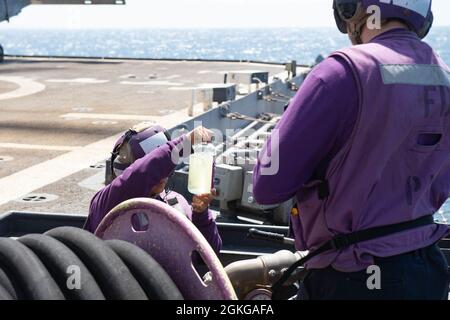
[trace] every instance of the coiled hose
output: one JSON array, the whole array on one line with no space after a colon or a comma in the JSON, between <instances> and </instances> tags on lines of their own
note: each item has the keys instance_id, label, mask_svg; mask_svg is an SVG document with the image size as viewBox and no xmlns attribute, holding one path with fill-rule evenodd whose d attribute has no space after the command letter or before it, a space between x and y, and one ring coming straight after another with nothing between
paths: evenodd
<instances>
[{"instance_id":1,"label":"coiled hose","mask_svg":"<svg viewBox=\"0 0 450 320\"><path fill-rule=\"evenodd\" d=\"M160 265L146 252L133 244L117 240L105 242L86 231L70 227L61 227L47 232L43 235L34 234L24 236L16 240L8 238L0 238L0 300L150 300L183 300L182 296L175 284Z\"/></svg>"}]
</instances>

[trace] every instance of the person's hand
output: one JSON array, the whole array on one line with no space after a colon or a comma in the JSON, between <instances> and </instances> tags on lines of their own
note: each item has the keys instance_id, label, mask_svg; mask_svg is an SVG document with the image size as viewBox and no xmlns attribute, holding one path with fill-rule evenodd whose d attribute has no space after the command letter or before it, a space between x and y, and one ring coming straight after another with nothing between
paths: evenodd
<instances>
[{"instance_id":1,"label":"person's hand","mask_svg":"<svg viewBox=\"0 0 450 320\"><path fill-rule=\"evenodd\" d=\"M214 198L217 194L216 190L212 189L210 194L195 195L193 198L192 206L194 214L195 213L204 213L208 208L210 204Z\"/></svg>"},{"instance_id":2,"label":"person's hand","mask_svg":"<svg viewBox=\"0 0 450 320\"><path fill-rule=\"evenodd\" d=\"M199 143L206 142L211 142L213 137L213 132L210 130L204 127L201 126L194 129L194 130L187 134L187 135L190 140L192 145L201 144Z\"/></svg>"}]
</instances>

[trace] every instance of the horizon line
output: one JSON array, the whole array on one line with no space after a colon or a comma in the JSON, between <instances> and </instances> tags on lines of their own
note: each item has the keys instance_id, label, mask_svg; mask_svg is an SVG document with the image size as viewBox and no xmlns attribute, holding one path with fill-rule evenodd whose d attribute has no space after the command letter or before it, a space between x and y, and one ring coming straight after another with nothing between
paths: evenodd
<instances>
[{"instance_id":1,"label":"horizon line","mask_svg":"<svg viewBox=\"0 0 450 320\"><path fill-rule=\"evenodd\" d=\"M127 29L142 30L146 29L165 30L189 29L193 30L200 29L212 29L229 30L246 29L250 30L253 29L257 30L272 29L306 29L327 28L339 30L334 26L325 25L321 26L275 26L271 27L249 26L235 26L231 27L227 26L191 26L187 27L177 26L172 27L164 26L147 26L149 27L141 26L129 26L125 27L109 26L44 26L11 26L6 23L0 23L0 28L6 27L12 29L25 29L23 30L38 29L44 30L53 29L67 29L71 30L90 29ZM436 25L432 28L450 27L450 24L446 25Z\"/></svg>"}]
</instances>

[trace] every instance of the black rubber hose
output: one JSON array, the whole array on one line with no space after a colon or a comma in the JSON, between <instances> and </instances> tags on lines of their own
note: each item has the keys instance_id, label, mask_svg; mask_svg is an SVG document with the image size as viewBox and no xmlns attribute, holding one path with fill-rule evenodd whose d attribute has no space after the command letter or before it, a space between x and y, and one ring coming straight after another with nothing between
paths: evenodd
<instances>
[{"instance_id":1,"label":"black rubber hose","mask_svg":"<svg viewBox=\"0 0 450 320\"><path fill-rule=\"evenodd\" d=\"M15 287L11 280L3 269L2 265L1 267L0 265L0 287L2 287L7 290L7 291L12 298L12 299L16 300L18 299L18 295L16 292ZM1 261L0 263L1 265Z\"/></svg>"},{"instance_id":2,"label":"black rubber hose","mask_svg":"<svg viewBox=\"0 0 450 320\"><path fill-rule=\"evenodd\" d=\"M86 266L94 277L108 300L144 300L148 299L145 293L122 260L118 256L106 243L87 231L80 229L69 227L61 227L49 231L44 234L55 238L60 241L72 250Z\"/></svg>"},{"instance_id":3,"label":"black rubber hose","mask_svg":"<svg viewBox=\"0 0 450 320\"><path fill-rule=\"evenodd\" d=\"M7 238L0 238L0 260L9 279L13 278L12 283L19 284L19 292L24 295L19 297L19 299L36 300L64 300L64 296L60 289L38 257L29 249L24 245L17 241Z\"/></svg>"},{"instance_id":4,"label":"black rubber hose","mask_svg":"<svg viewBox=\"0 0 450 320\"><path fill-rule=\"evenodd\" d=\"M140 248L128 242L117 240L105 241L123 261L144 290L150 300L184 300L179 290L173 281L157 261L152 258L149 254Z\"/></svg>"},{"instance_id":5,"label":"black rubber hose","mask_svg":"<svg viewBox=\"0 0 450 320\"><path fill-rule=\"evenodd\" d=\"M105 297L94 278L82 261L65 245L59 241L51 237L44 235L32 234L20 238L18 241L25 245L36 254L46 267L57 283L67 299L74 300L105 300ZM71 276L77 276L72 273L71 267L76 267L75 272L79 272L79 287L72 282Z\"/></svg>"},{"instance_id":6,"label":"black rubber hose","mask_svg":"<svg viewBox=\"0 0 450 320\"><path fill-rule=\"evenodd\" d=\"M0 300L4 301L5 300L14 300L12 296L10 294L7 289L5 289L1 284L0 286Z\"/></svg>"}]
</instances>

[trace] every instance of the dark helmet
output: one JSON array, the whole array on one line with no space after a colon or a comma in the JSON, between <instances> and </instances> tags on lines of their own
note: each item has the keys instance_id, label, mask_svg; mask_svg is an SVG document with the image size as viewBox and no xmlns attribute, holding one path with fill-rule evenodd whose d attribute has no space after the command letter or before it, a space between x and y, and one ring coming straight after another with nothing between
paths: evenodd
<instances>
[{"instance_id":1,"label":"dark helmet","mask_svg":"<svg viewBox=\"0 0 450 320\"><path fill-rule=\"evenodd\" d=\"M157 125L153 125L148 123L142 123L127 131L116 143L113 150L111 160L111 174L113 179L120 175L128 167L137 160L152 152L152 151L171 140L170 134L162 127Z\"/></svg>"},{"instance_id":2,"label":"dark helmet","mask_svg":"<svg viewBox=\"0 0 450 320\"><path fill-rule=\"evenodd\" d=\"M408 25L410 29L416 33L422 40L428 33L433 23L433 14L431 8L432 0L401 1L383 0L333 0L334 15L338 29L343 33L347 34L347 29L346 22L352 22L356 24L360 23L368 15L367 10L370 6L375 5L380 8L382 20L391 19L397 19L402 21Z\"/></svg>"}]
</instances>

